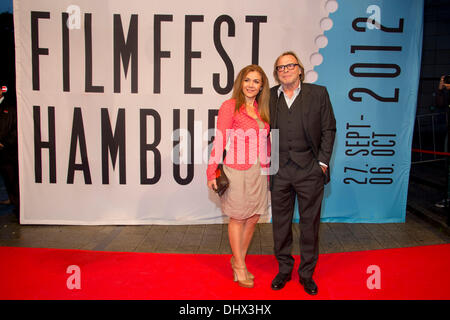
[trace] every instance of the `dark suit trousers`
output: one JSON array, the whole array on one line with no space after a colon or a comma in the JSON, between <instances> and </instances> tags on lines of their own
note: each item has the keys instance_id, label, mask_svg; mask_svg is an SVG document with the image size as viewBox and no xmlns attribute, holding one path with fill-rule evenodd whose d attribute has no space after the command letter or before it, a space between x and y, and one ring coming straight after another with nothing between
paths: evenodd
<instances>
[{"instance_id":1,"label":"dark suit trousers","mask_svg":"<svg viewBox=\"0 0 450 320\"><path fill-rule=\"evenodd\" d=\"M293 237L292 234L292 223L295 201L295 197L297 197L299 210L300 242L300 264L298 272L302 278L311 278L313 274L318 259L319 251L319 239L318 239L320 220L321 204L323 198L324 182L324 176L319 164L313 161L303 169L291 160L287 164L279 169L278 173L273 178L273 187L271 195L273 228L275 255L279 264L279 273L291 273L294 266L294 259L291 254Z\"/></svg>"},{"instance_id":2,"label":"dark suit trousers","mask_svg":"<svg viewBox=\"0 0 450 320\"><path fill-rule=\"evenodd\" d=\"M17 161L12 160L5 163L0 163L0 173L3 179L9 199L14 206L15 206L17 211L19 210L19 170Z\"/></svg>"}]
</instances>

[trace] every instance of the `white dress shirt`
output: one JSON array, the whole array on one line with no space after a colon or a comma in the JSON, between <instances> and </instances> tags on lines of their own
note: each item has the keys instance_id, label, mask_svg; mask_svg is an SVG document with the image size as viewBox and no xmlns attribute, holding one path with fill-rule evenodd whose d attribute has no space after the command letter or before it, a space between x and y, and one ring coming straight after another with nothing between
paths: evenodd
<instances>
[{"instance_id":1,"label":"white dress shirt","mask_svg":"<svg viewBox=\"0 0 450 320\"><path fill-rule=\"evenodd\" d=\"M284 93L285 100L288 107L289 108L291 107L293 103L296 98L300 93L301 89L301 82L299 82L298 88L294 89L294 93L290 99L285 93L282 85L279 86L278 91L278 98L282 92L283 93Z\"/></svg>"}]
</instances>

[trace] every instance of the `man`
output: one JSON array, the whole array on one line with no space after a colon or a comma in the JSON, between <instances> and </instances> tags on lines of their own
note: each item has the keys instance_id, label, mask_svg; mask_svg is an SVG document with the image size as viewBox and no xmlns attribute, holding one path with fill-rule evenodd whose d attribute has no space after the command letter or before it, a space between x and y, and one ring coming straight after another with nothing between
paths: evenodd
<instances>
[{"instance_id":1,"label":"man","mask_svg":"<svg viewBox=\"0 0 450 320\"><path fill-rule=\"evenodd\" d=\"M446 113L447 132L446 141L444 148L445 152L449 152L450 148L450 74L441 76L436 97L436 104L438 108ZM447 184L446 197L439 202L435 204L436 207L441 208L449 207L450 201L450 161L448 157L446 158L447 176ZM448 221L450 222L450 213L447 216Z\"/></svg>"},{"instance_id":2,"label":"man","mask_svg":"<svg viewBox=\"0 0 450 320\"><path fill-rule=\"evenodd\" d=\"M14 205L13 211L19 220L19 192L18 169L17 120L17 116L14 96L12 97L7 96L5 82L0 82L2 89L0 95L0 173L4 181L9 197L10 203Z\"/></svg>"},{"instance_id":3,"label":"man","mask_svg":"<svg viewBox=\"0 0 450 320\"><path fill-rule=\"evenodd\" d=\"M271 177L271 193L274 245L275 253L279 266L279 272L271 283L272 290L281 290L290 279L294 264L294 259L291 254L292 244L292 223L295 200L297 196L300 220L300 253L301 262L298 270L300 282L308 294L315 295L318 291L317 285L312 278L317 261L319 248L318 237L320 220L321 204L323 197L324 186L330 179L329 167L336 131L336 123L326 87L304 83L304 68L294 52L286 52L277 58L274 67L274 78L280 85L271 88L270 107L271 129L279 129L279 171ZM275 145L272 152L276 150Z\"/></svg>"}]
</instances>

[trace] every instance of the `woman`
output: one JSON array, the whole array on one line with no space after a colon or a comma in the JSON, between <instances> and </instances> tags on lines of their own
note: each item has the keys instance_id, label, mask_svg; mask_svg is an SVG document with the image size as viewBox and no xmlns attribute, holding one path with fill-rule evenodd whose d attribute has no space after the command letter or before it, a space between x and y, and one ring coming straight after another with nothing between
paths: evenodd
<instances>
[{"instance_id":1,"label":"woman","mask_svg":"<svg viewBox=\"0 0 450 320\"><path fill-rule=\"evenodd\" d=\"M223 152L228 139L231 142L225 157L223 169L230 182L230 186L222 196L221 201L222 210L229 218L228 233L232 252L231 265L235 280L242 287L252 288L254 284L254 277L246 268L245 260L248 248L251 242L255 227L261 215L267 213L268 197L267 176L262 174L262 168L267 168L269 164L270 143L268 138L269 130L269 99L270 95L268 79L262 68L256 65L249 65L240 71L234 83L232 98L224 102L219 110L215 139L207 171L208 187L213 190L217 188L215 174L218 164L222 159Z\"/></svg>"}]
</instances>

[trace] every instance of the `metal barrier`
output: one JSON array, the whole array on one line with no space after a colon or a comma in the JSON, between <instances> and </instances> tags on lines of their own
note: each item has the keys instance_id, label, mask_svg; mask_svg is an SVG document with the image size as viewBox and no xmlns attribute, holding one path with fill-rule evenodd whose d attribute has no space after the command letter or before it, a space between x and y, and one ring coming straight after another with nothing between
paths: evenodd
<instances>
[{"instance_id":1,"label":"metal barrier","mask_svg":"<svg viewBox=\"0 0 450 320\"><path fill-rule=\"evenodd\" d=\"M447 125L446 112L442 112L440 113L436 113L417 115L416 118L413 139L413 151L412 160L412 164L439 161L444 161L446 158Z\"/></svg>"}]
</instances>

